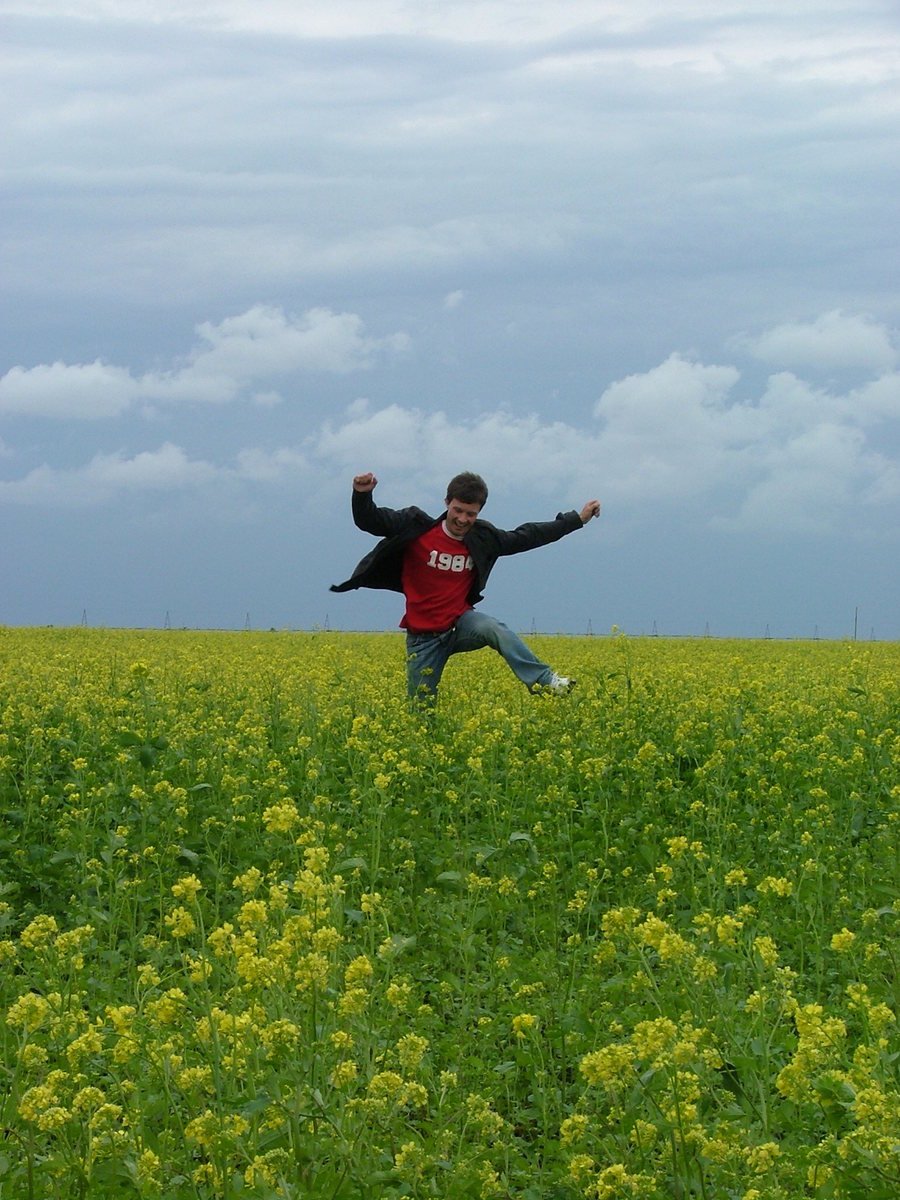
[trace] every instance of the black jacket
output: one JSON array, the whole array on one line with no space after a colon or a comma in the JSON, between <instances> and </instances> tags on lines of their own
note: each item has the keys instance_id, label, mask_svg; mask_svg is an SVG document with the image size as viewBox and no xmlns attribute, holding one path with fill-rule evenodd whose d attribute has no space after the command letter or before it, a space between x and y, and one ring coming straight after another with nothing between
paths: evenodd
<instances>
[{"instance_id":1,"label":"black jacket","mask_svg":"<svg viewBox=\"0 0 900 1200\"><path fill-rule=\"evenodd\" d=\"M354 492L352 496L353 519L357 527L382 539L359 563L348 580L331 586L331 591L343 592L363 587L402 592L401 574L404 549L408 543L444 519L446 512L435 518L416 507L394 510L376 506L370 492ZM499 557L519 553L551 543L584 526L580 515L573 511L558 514L554 521L525 523L510 531L502 530L479 518L464 539L464 544L474 563L475 575L467 600L472 606L480 601L489 575Z\"/></svg>"}]
</instances>

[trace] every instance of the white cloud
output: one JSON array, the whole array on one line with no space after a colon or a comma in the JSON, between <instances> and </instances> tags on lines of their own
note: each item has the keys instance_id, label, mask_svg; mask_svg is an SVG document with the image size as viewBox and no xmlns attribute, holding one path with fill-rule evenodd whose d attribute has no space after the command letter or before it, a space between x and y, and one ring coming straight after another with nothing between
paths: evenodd
<instances>
[{"instance_id":1,"label":"white cloud","mask_svg":"<svg viewBox=\"0 0 900 1200\"><path fill-rule=\"evenodd\" d=\"M45 464L33 470L20 480L0 482L0 500L20 504L56 506L100 504L127 493L166 492L203 485L216 478L219 473L215 467L202 460L191 460L180 447L167 443L157 450L141 452L130 458L121 453L96 455L86 466L69 469L57 469Z\"/></svg>"},{"instance_id":2,"label":"white cloud","mask_svg":"<svg viewBox=\"0 0 900 1200\"><path fill-rule=\"evenodd\" d=\"M721 69L722 60L732 59L744 67L775 61L783 71L814 63L822 74L837 74L845 58L860 59L860 69L871 69L872 51L859 25L858 6L847 2L844 23L840 4L833 4L825 14L817 0L792 0L761 12L744 0L717 0L713 28L704 25L710 18L709 0L681 0L674 18L671 5L662 0L566 0L566 4L547 4L545 0L446 0L412 3L407 0L331 0L327 3L300 4L292 0L154 0L4 0L6 12L76 17L83 20L141 22L219 30L268 33L297 38L360 38L376 36L432 37L464 42L499 41L518 45L598 31L625 37L621 55L638 53L642 46L632 44L661 22L670 45L657 48L656 63L696 64L706 70Z\"/></svg>"},{"instance_id":3,"label":"white cloud","mask_svg":"<svg viewBox=\"0 0 900 1200\"><path fill-rule=\"evenodd\" d=\"M381 354L404 353L410 341L402 332L382 338L366 335L362 319L353 313L336 313L324 308L311 309L299 317L288 316L281 308L257 305L237 316L227 318L219 323L204 322L195 329L200 340L187 357L186 364L167 371L133 375L129 370L99 362L70 365L58 363L27 368L15 366L0 379L0 412L59 418L95 419L119 416L137 401L160 402L224 403L236 400L250 390L249 398L259 404L277 403L277 392L255 389L258 383L272 378L312 372L343 374L370 368Z\"/></svg>"},{"instance_id":4,"label":"white cloud","mask_svg":"<svg viewBox=\"0 0 900 1200\"><path fill-rule=\"evenodd\" d=\"M771 533L852 530L862 508L876 509L897 499L900 464L870 440L868 430L875 421L900 417L896 378L891 375L862 391L833 396L786 372L770 378L761 397L743 401L732 398L740 377L735 367L704 365L673 355L658 367L611 384L595 405L596 426L583 428L565 422L499 412L456 423L443 412L429 413L396 405L376 410L357 402L341 424L327 426L311 442L311 455L348 475L363 468L376 470L394 491L396 483L435 495L455 470L478 469L495 489L564 496L575 507L594 494L619 514L671 508L702 498L710 524L729 529L754 529Z\"/></svg>"},{"instance_id":5,"label":"white cloud","mask_svg":"<svg viewBox=\"0 0 900 1200\"><path fill-rule=\"evenodd\" d=\"M309 472L309 461L302 452L291 448L280 448L273 451L264 451L257 448L241 450L237 457L236 473L240 478L254 482L271 484L305 475Z\"/></svg>"},{"instance_id":6,"label":"white cloud","mask_svg":"<svg viewBox=\"0 0 900 1200\"><path fill-rule=\"evenodd\" d=\"M882 420L900 420L900 372L890 372L850 392L847 398L849 411L862 423L876 422Z\"/></svg>"},{"instance_id":7,"label":"white cloud","mask_svg":"<svg viewBox=\"0 0 900 1200\"><path fill-rule=\"evenodd\" d=\"M217 325L207 321L196 328L203 346L192 354L189 372L200 375L225 375L240 381L299 370L344 373L370 367L381 350L406 345L402 335L381 339L365 336L362 318L352 313L336 313L324 308L311 309L301 317L289 317L278 307L258 305L238 316L227 318Z\"/></svg>"},{"instance_id":8,"label":"white cloud","mask_svg":"<svg viewBox=\"0 0 900 1200\"><path fill-rule=\"evenodd\" d=\"M464 298L465 293L461 290L455 290L444 296L443 306L445 310L452 310L460 306Z\"/></svg>"},{"instance_id":9,"label":"white cloud","mask_svg":"<svg viewBox=\"0 0 900 1200\"><path fill-rule=\"evenodd\" d=\"M843 525L854 508L854 501L868 491L870 501L877 499L885 464L883 460L867 451L863 433L846 425L825 422L781 445L773 443L759 447L761 473L758 481L751 485L734 517L715 516L713 526L729 530L757 529L800 534L821 533Z\"/></svg>"},{"instance_id":10,"label":"white cloud","mask_svg":"<svg viewBox=\"0 0 900 1200\"><path fill-rule=\"evenodd\" d=\"M16 366L0 378L0 413L76 419L96 419L117 417L132 404L139 394L139 385L128 370L97 361L87 364L68 365L60 362L28 368Z\"/></svg>"},{"instance_id":11,"label":"white cloud","mask_svg":"<svg viewBox=\"0 0 900 1200\"><path fill-rule=\"evenodd\" d=\"M888 329L883 325L867 317L833 310L810 322L784 323L755 338L745 337L739 342L760 360L775 367L824 369L859 368L875 374L890 369L896 365L898 357Z\"/></svg>"},{"instance_id":12,"label":"white cloud","mask_svg":"<svg viewBox=\"0 0 900 1200\"><path fill-rule=\"evenodd\" d=\"M732 401L730 395L740 376L732 366L706 366L675 355L645 374L632 375L608 387L595 405L595 415L602 424L601 442L608 465L607 479L612 481L619 495L639 503L655 497L671 501L705 491L740 469L742 449L760 435L761 416L756 409Z\"/></svg>"},{"instance_id":13,"label":"white cloud","mask_svg":"<svg viewBox=\"0 0 900 1200\"><path fill-rule=\"evenodd\" d=\"M720 528L771 532L853 531L863 511L876 521L900 497L900 462L896 450L900 428L900 374L889 370L859 387L842 391L820 387L789 371L774 372L752 396L735 366L707 364L674 353L651 370L622 378L603 390L586 424L500 410L461 420L448 413L358 399L340 417L312 430L301 445L241 449L227 466L191 459L175 444L138 455L98 455L81 469L36 468L21 479L0 484L0 500L34 504L101 503L122 494L218 485L288 489L325 475L333 479L367 469L375 470L389 489L438 502L446 479L461 468L481 471L497 494L531 492L544 504L576 506L597 494L612 513L646 516L676 509ZM234 397L262 376L318 366L335 371L350 363L361 365L383 348L383 341L367 338L359 322L315 309L298 323L277 310L259 307L221 323L201 326L199 347L177 373L168 398L211 395L214 381L227 381ZM147 394L146 376L136 380L126 371L112 377L112 383Z\"/></svg>"},{"instance_id":14,"label":"white cloud","mask_svg":"<svg viewBox=\"0 0 900 1200\"><path fill-rule=\"evenodd\" d=\"M199 27L275 33L297 37L362 37L376 35L428 35L472 40L503 38L527 41L555 35L602 18L615 29L639 25L648 14L647 0L567 0L566 5L548 5L542 0L444 0L440 3L410 3L406 0L331 0L327 3L296 4L296 0L267 0L263 5L249 0L7 0L2 7L7 10L108 21L114 20L193 25Z\"/></svg>"}]
</instances>

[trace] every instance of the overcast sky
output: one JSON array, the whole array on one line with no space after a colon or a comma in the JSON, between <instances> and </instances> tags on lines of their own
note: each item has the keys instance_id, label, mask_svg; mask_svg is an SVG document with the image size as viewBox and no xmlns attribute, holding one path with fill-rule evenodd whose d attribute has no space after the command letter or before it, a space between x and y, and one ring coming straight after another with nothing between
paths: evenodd
<instances>
[{"instance_id":1,"label":"overcast sky","mask_svg":"<svg viewBox=\"0 0 900 1200\"><path fill-rule=\"evenodd\" d=\"M403 601L386 593L329 594L373 543L349 519L350 477L375 471L379 503L441 511L446 482L459 469L479 470L492 488L485 516L505 528L601 498L603 518L554 546L498 564L483 607L523 631L754 636L900 638L900 15L892 0L75 0L0 0L5 103L0 342L0 624L395 629Z\"/></svg>"}]
</instances>

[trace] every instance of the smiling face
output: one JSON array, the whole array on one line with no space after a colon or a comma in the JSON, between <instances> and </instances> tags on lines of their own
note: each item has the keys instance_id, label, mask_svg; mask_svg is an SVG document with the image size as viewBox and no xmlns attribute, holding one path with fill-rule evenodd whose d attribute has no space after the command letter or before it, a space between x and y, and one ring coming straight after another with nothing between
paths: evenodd
<instances>
[{"instance_id":1,"label":"smiling face","mask_svg":"<svg viewBox=\"0 0 900 1200\"><path fill-rule=\"evenodd\" d=\"M481 508L480 504L471 503L448 497L447 506L446 527L451 536L462 539L469 531L477 518Z\"/></svg>"}]
</instances>

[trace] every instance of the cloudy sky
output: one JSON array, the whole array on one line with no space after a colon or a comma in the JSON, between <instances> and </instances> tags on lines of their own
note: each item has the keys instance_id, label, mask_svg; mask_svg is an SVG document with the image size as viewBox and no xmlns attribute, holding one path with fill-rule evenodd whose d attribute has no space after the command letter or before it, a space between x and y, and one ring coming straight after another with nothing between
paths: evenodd
<instances>
[{"instance_id":1,"label":"cloudy sky","mask_svg":"<svg viewBox=\"0 0 900 1200\"><path fill-rule=\"evenodd\" d=\"M492 488L485 516L505 528L601 498L603 518L554 546L498 564L484 607L522 630L748 636L900 638L900 223L900 15L891 0L101 0L0 0L5 95L0 354L0 624L314 628L395 628L402 609L398 596L328 593L372 544L349 520L350 476L374 470L381 504L440 510L447 479L460 468L481 471Z\"/></svg>"}]
</instances>

